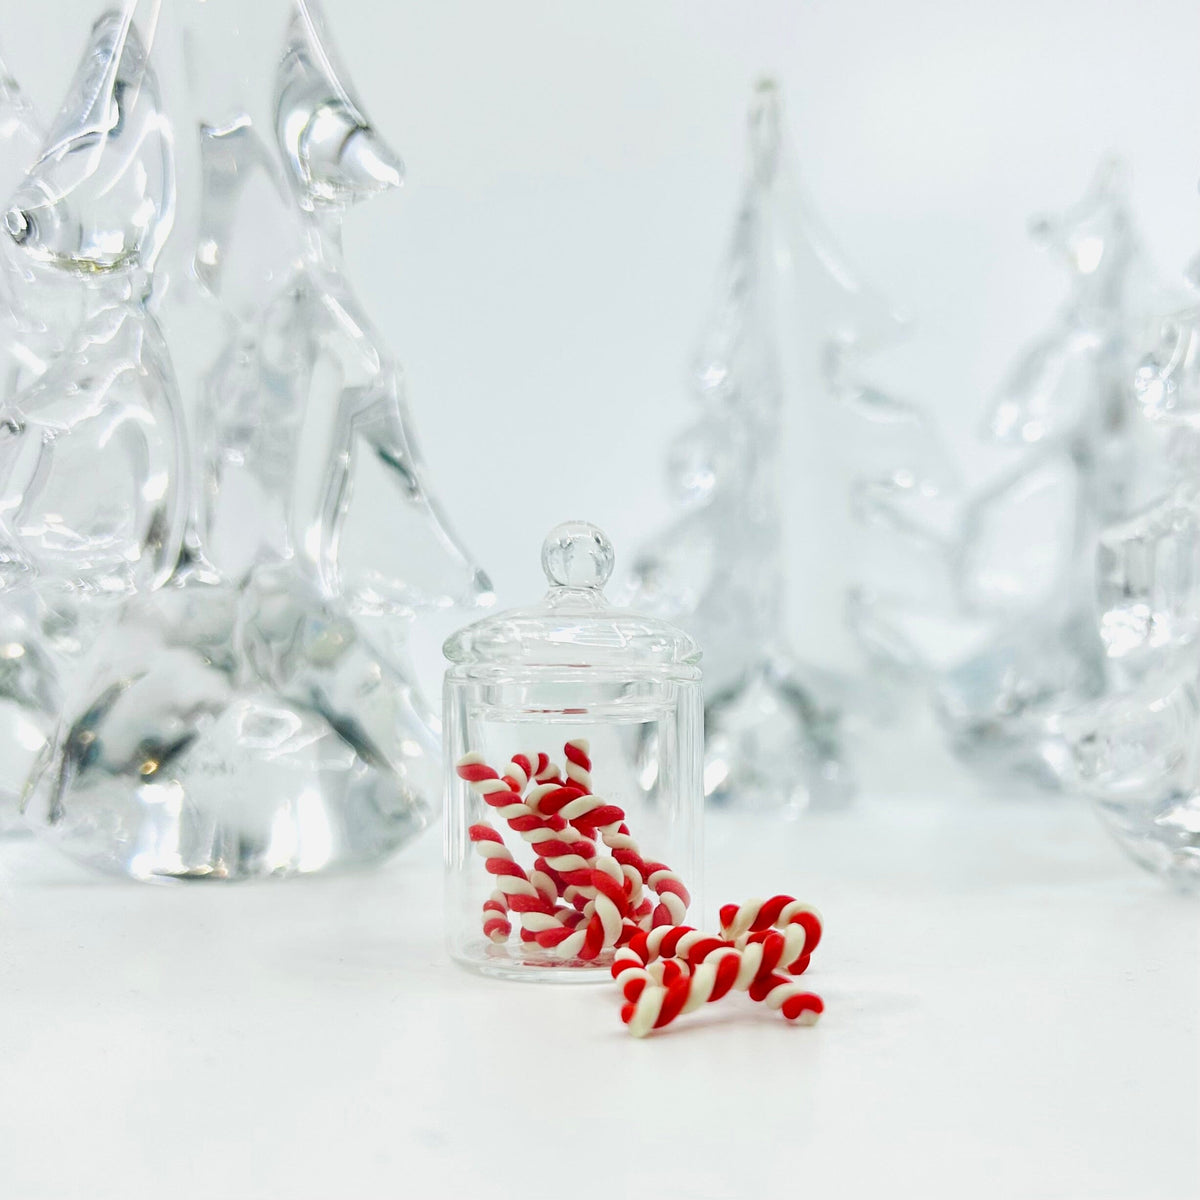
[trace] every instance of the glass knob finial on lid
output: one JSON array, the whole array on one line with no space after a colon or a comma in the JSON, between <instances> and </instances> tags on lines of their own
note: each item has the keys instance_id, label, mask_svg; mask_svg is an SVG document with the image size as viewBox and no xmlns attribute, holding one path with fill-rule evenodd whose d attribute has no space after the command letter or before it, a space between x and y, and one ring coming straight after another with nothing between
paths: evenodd
<instances>
[{"instance_id":1,"label":"glass knob finial on lid","mask_svg":"<svg viewBox=\"0 0 1200 1200\"><path fill-rule=\"evenodd\" d=\"M552 528L541 546L541 564L549 585L547 592L533 604L492 614L455 632L445 641L444 654L454 664L568 665L575 668L604 666L616 671L641 666L697 665L701 651L690 634L656 617L613 605L603 591L614 570L615 556L612 544L603 530L585 521L569 521Z\"/></svg>"},{"instance_id":2,"label":"glass knob finial on lid","mask_svg":"<svg viewBox=\"0 0 1200 1200\"><path fill-rule=\"evenodd\" d=\"M601 589L612 575L615 559L612 544L604 532L592 523L581 521L569 521L556 526L547 536L542 546L541 562L548 581L552 586L578 588Z\"/></svg>"}]
</instances>

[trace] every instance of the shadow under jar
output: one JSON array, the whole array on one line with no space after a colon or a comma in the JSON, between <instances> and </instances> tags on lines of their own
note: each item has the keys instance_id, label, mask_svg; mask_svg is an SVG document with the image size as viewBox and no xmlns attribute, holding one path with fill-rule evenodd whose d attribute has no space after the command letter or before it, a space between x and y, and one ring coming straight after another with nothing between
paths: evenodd
<instances>
[{"instance_id":1,"label":"shadow under jar","mask_svg":"<svg viewBox=\"0 0 1200 1200\"><path fill-rule=\"evenodd\" d=\"M702 698L698 648L690 636L669 624L609 605L602 592L615 561L611 545L599 528L571 521L552 530L542 549L542 564L551 587L539 604L498 614L464 628L447 640L444 702L446 801L445 841L447 938L451 957L485 974L524 979L583 980L606 978L616 949L641 928L682 921L698 905L702 809Z\"/></svg>"}]
</instances>

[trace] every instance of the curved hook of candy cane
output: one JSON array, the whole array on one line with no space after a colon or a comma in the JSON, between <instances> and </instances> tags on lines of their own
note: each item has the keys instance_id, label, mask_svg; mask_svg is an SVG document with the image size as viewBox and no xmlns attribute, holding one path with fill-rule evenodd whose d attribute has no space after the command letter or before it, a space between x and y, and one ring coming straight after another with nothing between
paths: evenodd
<instances>
[{"instance_id":1,"label":"curved hook of candy cane","mask_svg":"<svg viewBox=\"0 0 1200 1200\"><path fill-rule=\"evenodd\" d=\"M797 926L805 931L804 955L809 957L816 949L823 934L823 922L817 909L786 895L776 895L765 901L756 899L749 900L740 905L724 905L720 911L721 936L735 942L749 933L756 933L772 927L781 929L790 926ZM807 965L806 957L802 962L798 962L793 973L801 973Z\"/></svg>"},{"instance_id":2,"label":"curved hook of candy cane","mask_svg":"<svg viewBox=\"0 0 1200 1200\"><path fill-rule=\"evenodd\" d=\"M689 892L678 875L664 864L645 860L629 831L624 811L617 805L606 802L591 792L590 759L586 756L587 741L577 739L565 745L569 783L560 786L540 785L530 789L526 802L534 811L543 815L558 815L582 834L598 835L631 878L635 875L658 896L659 902L650 915L650 926L682 924L691 901Z\"/></svg>"},{"instance_id":3,"label":"curved hook of candy cane","mask_svg":"<svg viewBox=\"0 0 1200 1200\"><path fill-rule=\"evenodd\" d=\"M555 906L546 899L515 860L499 833L486 823L476 823L469 828L468 833L475 850L483 858L486 871L496 879L496 889L503 898L503 908L497 910L495 896L484 902L485 920L484 931L494 940L504 940L495 936L499 932L495 923L506 909L520 914L531 913L552 914Z\"/></svg>"},{"instance_id":4,"label":"curved hook of candy cane","mask_svg":"<svg viewBox=\"0 0 1200 1200\"><path fill-rule=\"evenodd\" d=\"M757 981L748 989L752 999L763 1002L773 1009L780 1012L787 1020L809 1027L817 1022L824 1010L824 1003L818 995L805 990L786 975L773 973Z\"/></svg>"},{"instance_id":5,"label":"curved hook of candy cane","mask_svg":"<svg viewBox=\"0 0 1200 1200\"><path fill-rule=\"evenodd\" d=\"M573 909L558 907L560 873L581 872L578 879L591 883L590 859L595 847L559 818L537 815L521 800L520 791L528 781L528 774L548 771L548 759L543 755L534 756L536 763L517 755L509 765L512 773L502 777L477 754L467 754L456 765L457 774L503 819L530 844L544 846L550 855L537 858L534 871L527 875L512 858L500 835L485 822L473 826L469 832L490 873L500 878L499 897L494 893L483 904L484 933L493 941L503 941L512 930L503 919L503 908L521 913L522 940L531 941L545 931L546 917L556 926L572 931L579 920ZM524 898L518 903L513 897L526 895L526 886L543 899L542 905L534 905Z\"/></svg>"}]
</instances>

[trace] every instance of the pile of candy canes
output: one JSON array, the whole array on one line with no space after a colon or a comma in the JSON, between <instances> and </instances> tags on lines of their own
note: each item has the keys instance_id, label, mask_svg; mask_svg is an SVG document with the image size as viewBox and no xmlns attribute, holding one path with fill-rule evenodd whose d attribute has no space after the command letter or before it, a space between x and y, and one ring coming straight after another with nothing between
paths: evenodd
<instances>
[{"instance_id":1,"label":"pile of candy canes","mask_svg":"<svg viewBox=\"0 0 1200 1200\"><path fill-rule=\"evenodd\" d=\"M521 867L497 830L484 821L470 825L469 836L496 888L482 906L483 933L494 943L506 943L513 934L511 914L519 919L519 940L537 945L552 961L590 963L607 951L614 951L611 970L626 1000L621 1014L632 1035L642 1036L737 989L801 1024L813 1024L823 1010L822 1000L793 982L806 968L823 930L816 910L788 896L722 907L720 936L705 934L682 923L691 898L681 879L663 863L646 860L630 833L623 810L593 794L588 741L578 738L565 744L565 764L561 769L544 754L516 754L500 773L472 752L459 761L456 772L512 831L530 844L535 856L531 871Z\"/></svg>"}]
</instances>

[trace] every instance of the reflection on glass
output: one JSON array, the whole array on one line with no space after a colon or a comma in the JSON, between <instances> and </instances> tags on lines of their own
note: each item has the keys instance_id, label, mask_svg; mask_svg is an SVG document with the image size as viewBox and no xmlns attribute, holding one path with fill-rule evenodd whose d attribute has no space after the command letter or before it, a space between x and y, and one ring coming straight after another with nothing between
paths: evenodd
<instances>
[{"instance_id":1,"label":"reflection on glass","mask_svg":"<svg viewBox=\"0 0 1200 1200\"><path fill-rule=\"evenodd\" d=\"M139 0L100 19L44 149L6 207L6 247L23 322L61 340L42 375L7 397L0 439L0 579L53 613L56 637L43 617L39 640L58 677L71 664L64 719L26 792L26 815L39 830L84 862L140 878L227 879L306 872L378 860L421 830L438 793L438 716L416 688L404 645L413 620L429 610L490 600L489 583L449 530L429 491L414 443L402 371L358 305L344 274L339 233L347 205L401 183L401 166L357 104L313 0L264 5L266 41L223 0L187 0L158 16L158 3ZM164 113L151 53L155 31L177 21L193 88L188 113ZM45 694L13 670L13 694Z\"/></svg>"}]
</instances>

